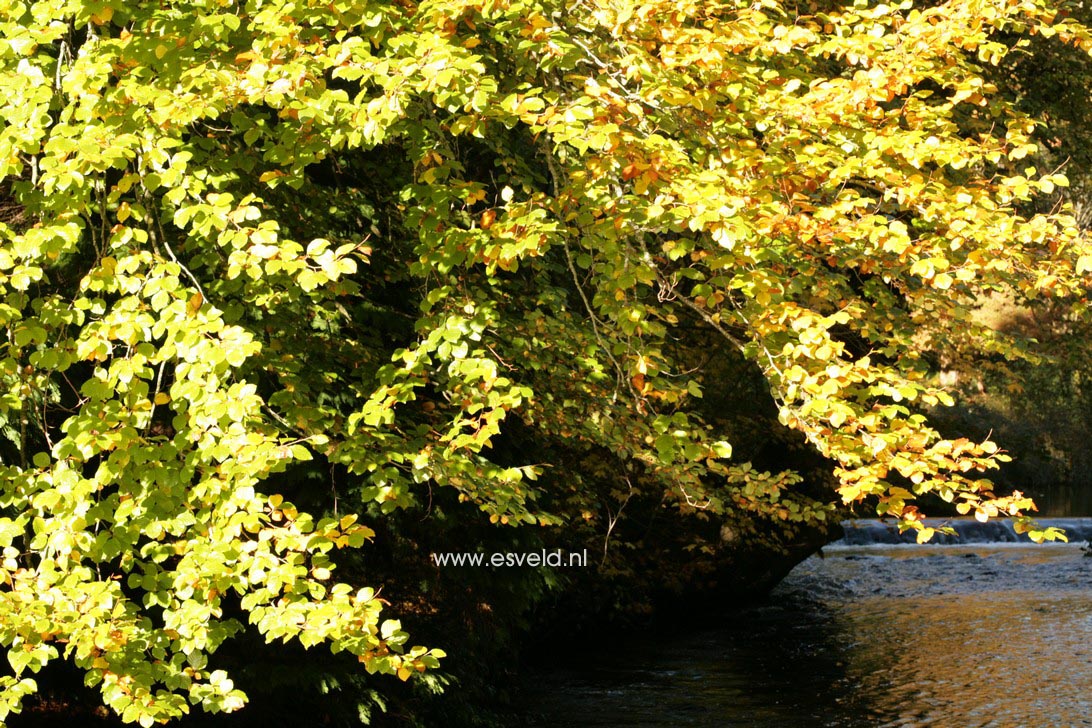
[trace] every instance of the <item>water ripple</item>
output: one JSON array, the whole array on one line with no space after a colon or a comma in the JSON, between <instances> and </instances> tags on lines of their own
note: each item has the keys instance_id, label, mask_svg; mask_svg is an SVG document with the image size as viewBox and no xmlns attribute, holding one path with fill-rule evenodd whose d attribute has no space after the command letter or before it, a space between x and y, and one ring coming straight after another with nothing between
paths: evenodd
<instances>
[{"instance_id":1,"label":"water ripple","mask_svg":"<svg viewBox=\"0 0 1092 728\"><path fill-rule=\"evenodd\" d=\"M1092 558L1085 558L1077 545L978 544L959 546L838 546L801 564L763 605L726 616L719 627L599 645L595 653L577 658L584 667L539 673L531 713L542 725L598 728L689 726L797 726L801 727L912 726L1092 726Z\"/></svg>"}]
</instances>

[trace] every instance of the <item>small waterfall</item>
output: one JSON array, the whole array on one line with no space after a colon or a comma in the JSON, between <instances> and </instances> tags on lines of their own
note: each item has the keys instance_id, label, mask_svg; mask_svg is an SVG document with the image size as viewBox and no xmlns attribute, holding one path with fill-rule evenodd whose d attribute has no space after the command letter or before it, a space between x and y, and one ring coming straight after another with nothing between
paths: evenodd
<instances>
[{"instance_id":1,"label":"small waterfall","mask_svg":"<svg viewBox=\"0 0 1092 728\"><path fill-rule=\"evenodd\" d=\"M953 536L936 532L929 544L942 544L1030 543L1028 536L1015 533L1012 520L995 518L983 524L972 518L936 519L925 519L926 526L937 528L945 525L951 526L957 533ZM909 544L916 544L916 531L910 531L900 534L894 522L873 519L843 521L845 536L834 545ZM1081 543L1092 540L1092 518L1047 518L1036 521L1043 527L1056 527L1065 531L1070 543Z\"/></svg>"}]
</instances>

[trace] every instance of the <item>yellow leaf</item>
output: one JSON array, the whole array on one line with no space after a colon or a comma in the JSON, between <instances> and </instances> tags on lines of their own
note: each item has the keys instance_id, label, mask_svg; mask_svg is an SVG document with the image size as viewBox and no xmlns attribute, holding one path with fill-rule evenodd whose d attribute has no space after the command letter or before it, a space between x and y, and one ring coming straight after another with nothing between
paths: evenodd
<instances>
[{"instance_id":1,"label":"yellow leaf","mask_svg":"<svg viewBox=\"0 0 1092 728\"><path fill-rule=\"evenodd\" d=\"M110 22L114 13L114 7L107 5L99 12L91 15L91 21L96 25L104 25Z\"/></svg>"},{"instance_id":2,"label":"yellow leaf","mask_svg":"<svg viewBox=\"0 0 1092 728\"><path fill-rule=\"evenodd\" d=\"M167 404L171 399L168 393L160 392L155 394L154 401L155 405L160 405Z\"/></svg>"}]
</instances>

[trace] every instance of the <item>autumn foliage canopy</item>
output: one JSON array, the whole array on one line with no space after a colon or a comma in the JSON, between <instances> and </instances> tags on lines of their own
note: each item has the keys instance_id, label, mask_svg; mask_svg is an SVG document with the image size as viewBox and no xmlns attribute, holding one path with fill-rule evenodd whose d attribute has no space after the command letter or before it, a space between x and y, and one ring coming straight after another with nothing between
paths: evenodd
<instances>
[{"instance_id":1,"label":"autumn foliage canopy","mask_svg":"<svg viewBox=\"0 0 1092 728\"><path fill-rule=\"evenodd\" d=\"M982 519L1009 514L1038 540L1059 535L1024 518L1030 500L995 493L987 475L1005 455L994 442L947 438L930 425L929 412L952 401L934 377L936 353L963 347L1017 358L1021 344L975 319L976 301L996 291L1021 301L1080 300L1088 287L1092 248L1066 213L1030 214L1026 202L1068 184L1060 171L1032 167L1034 119L1023 116L983 72L1037 33L1087 45L1086 31L1040 0L954 0L933 4L809 5L777 2L488 0L248 0L0 0L0 327L0 425L0 638L12 670L0 679L0 717L36 689L33 675L53 659L73 662L123 719L148 725L192 710L233 711L247 699L215 661L218 648L244 630L355 654L366 671L408 680L438 666L442 651L415 646L373 584L338 577L338 551L372 548L382 519L412 509L427 517L434 492L449 492L498 529L595 525L597 499L652 493L664 508L730 521L750 516L804 524L835 519L846 505L890 516L930 537L914 499L932 495ZM829 463L837 496L806 496L796 469L759 470L740 454L735 433L702 404L719 360L739 361L761 376L781 424ZM615 461L622 496L601 493L534 453L501 448L510 433ZM289 500L288 483L301 471L312 474L313 514Z\"/></svg>"}]
</instances>

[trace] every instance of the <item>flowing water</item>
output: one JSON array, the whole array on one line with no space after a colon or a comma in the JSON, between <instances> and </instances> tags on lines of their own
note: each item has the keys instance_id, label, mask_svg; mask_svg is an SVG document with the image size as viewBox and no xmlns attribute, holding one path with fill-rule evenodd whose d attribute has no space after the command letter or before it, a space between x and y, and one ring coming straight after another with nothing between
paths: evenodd
<instances>
[{"instance_id":1,"label":"flowing water","mask_svg":"<svg viewBox=\"0 0 1092 728\"><path fill-rule=\"evenodd\" d=\"M1092 536L1092 517L1046 522L1068 528L1070 545L1036 545L1019 541L1010 530L959 523L959 543L923 545L891 543L886 525L859 521L845 539L799 565L764 603L728 615L713 628L700 629L684 624L643 639L597 644L597 652L566 657L571 666L537 674L530 723L593 728L771 726L996 726L1001 727L1092 726L1092 557L1086 557L1081 545Z\"/></svg>"}]
</instances>

